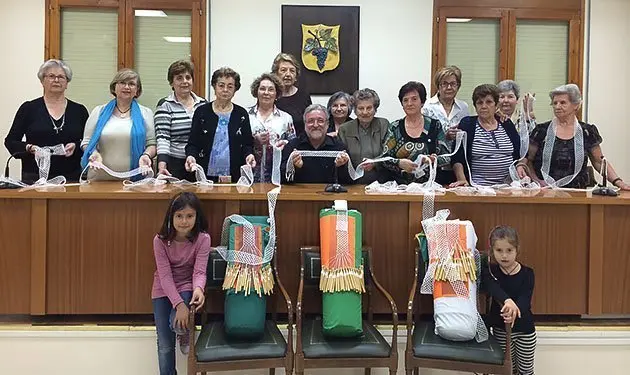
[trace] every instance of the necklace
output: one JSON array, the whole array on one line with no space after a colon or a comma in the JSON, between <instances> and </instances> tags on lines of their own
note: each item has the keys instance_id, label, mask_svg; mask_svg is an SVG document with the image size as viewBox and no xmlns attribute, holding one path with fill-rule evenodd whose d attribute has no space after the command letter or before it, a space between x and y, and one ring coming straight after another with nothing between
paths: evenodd
<instances>
[{"instance_id":1,"label":"necklace","mask_svg":"<svg viewBox=\"0 0 630 375\"><path fill-rule=\"evenodd\" d=\"M53 129L57 135L58 133L62 131L65 124L65 111L61 118L61 123L58 127L53 117L49 115L49 117L53 126Z\"/></svg>"},{"instance_id":2,"label":"necklace","mask_svg":"<svg viewBox=\"0 0 630 375\"><path fill-rule=\"evenodd\" d=\"M514 271L518 268L519 264L517 261L514 266L513 266L511 270L507 271L506 269L501 266L499 266L504 273L509 276L513 274Z\"/></svg>"},{"instance_id":3,"label":"necklace","mask_svg":"<svg viewBox=\"0 0 630 375\"><path fill-rule=\"evenodd\" d=\"M116 103L116 108L119 112L122 116L123 115L130 111L131 107L131 105L128 109L127 107L127 110L123 111L119 108L118 103Z\"/></svg>"}]
</instances>

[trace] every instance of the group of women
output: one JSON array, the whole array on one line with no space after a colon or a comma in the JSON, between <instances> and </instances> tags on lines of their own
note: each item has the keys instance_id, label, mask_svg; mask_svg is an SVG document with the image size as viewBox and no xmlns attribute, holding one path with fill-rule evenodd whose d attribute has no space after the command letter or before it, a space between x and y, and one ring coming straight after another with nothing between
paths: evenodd
<instances>
[{"instance_id":1,"label":"group of women","mask_svg":"<svg viewBox=\"0 0 630 375\"><path fill-rule=\"evenodd\" d=\"M43 87L43 97L23 103L4 142L9 152L22 160L22 178L26 183L38 180L38 171L33 154L41 147L62 144L66 154L51 157L50 176L63 175L69 180L78 180L82 170L89 164L88 179L111 179L98 165L103 165L115 171L152 168L156 160L158 173L182 179L195 180L196 165L201 166L208 178L218 182L237 182L242 165L251 165L257 182L270 182L274 149L281 148L291 139L304 132L303 111L312 103L308 91L297 86L301 66L293 56L280 52L273 61L271 71L256 78L249 88L257 103L247 110L231 101L241 86L240 75L230 68L220 68L212 74L211 83L216 98L210 103L193 92L194 70L191 62L180 60L170 65L166 77L173 91L159 103L155 112L136 101L143 91L140 76L131 69L123 69L114 76L109 88L114 99L88 112L84 106L66 98L65 93L73 73L62 60L47 60L37 73ZM379 94L368 88L351 93L337 92L328 101L328 136L337 138L345 144L352 163L355 167L366 159L390 157L389 161L364 165L365 174L356 182L364 184L394 180L399 183L424 182L428 178L425 163L437 161L437 182L450 187L472 185L489 186L509 182L511 167L521 179L526 177L543 185L583 188L593 184L587 169L588 159L598 173L602 167L601 136L594 125L578 121L577 114L581 104L580 90L575 84L563 85L551 91L550 97L555 116L549 121L537 125L530 94L523 95L523 112L517 110L521 96L519 86L513 81L478 85L471 96L477 115L470 117L468 105L457 97L462 79L462 72L454 65L439 70L433 78L437 93L429 99L423 83L411 81L401 86L398 97L405 116L391 122L376 115L380 102ZM626 191L630 188L608 163L607 177L612 184ZM458 132L464 132L466 141L456 150ZM522 144L523 134L529 135L529 144Z\"/></svg>"}]
</instances>

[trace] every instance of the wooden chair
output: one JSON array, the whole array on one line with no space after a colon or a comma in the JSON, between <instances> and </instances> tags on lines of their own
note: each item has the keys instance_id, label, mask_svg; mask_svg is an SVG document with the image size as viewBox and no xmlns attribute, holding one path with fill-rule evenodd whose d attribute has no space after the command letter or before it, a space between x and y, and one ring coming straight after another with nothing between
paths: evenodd
<instances>
[{"instance_id":1,"label":"wooden chair","mask_svg":"<svg viewBox=\"0 0 630 375\"><path fill-rule=\"evenodd\" d=\"M506 324L505 328L507 335L505 352L491 334L486 342L478 343L474 340L463 342L456 342L443 339L435 334L435 325L433 319L426 321L420 320L420 296L418 284L423 282L427 266L420 249L416 249L415 276L409 296L407 312L407 342L405 354L406 375L419 374L419 368L425 368L491 374L512 375L511 338L511 324ZM482 260L482 268L484 261L487 268L487 258ZM417 308L414 315L414 303Z\"/></svg>"},{"instance_id":2,"label":"wooden chair","mask_svg":"<svg viewBox=\"0 0 630 375\"><path fill-rule=\"evenodd\" d=\"M254 369L268 368L270 375L275 374L275 368L284 368L287 375L293 372L293 312L291 300L283 285L277 272L276 258L272 262L272 266L275 284L273 294L268 297L268 304L272 304L271 320L266 321L265 330L263 338L258 340L236 340L225 337L223 319L209 322L207 308L202 314L202 328L194 349L190 350L188 357L188 375L207 372ZM223 294L222 286L227 264L223 258L215 251L211 251L209 258L207 270L206 297L209 302L211 294ZM285 340L277 325L276 299L278 292L285 299L288 315L287 340ZM194 344L195 332L194 312L189 317L190 342Z\"/></svg>"},{"instance_id":3,"label":"wooden chair","mask_svg":"<svg viewBox=\"0 0 630 375\"><path fill-rule=\"evenodd\" d=\"M304 317L303 305L304 289L309 288L317 291L319 296L319 284L321 269L321 259L319 247L301 247L300 279L298 292L296 326L297 335L296 340L296 353L295 370L297 375L303 375L306 368L365 368L365 375L370 373L371 368L384 367L389 369L390 374L395 374L398 366L397 339L397 330L398 320L396 304L389 293L383 288L374 276L371 263L371 249L363 248L363 256L366 293L364 300L367 304L367 319L363 320L363 335L356 338L342 338L336 339L326 338L323 334L321 317L319 315L314 319ZM371 302L372 291L374 287L389 301L392 310L393 334L391 346L373 325L373 312Z\"/></svg>"}]
</instances>

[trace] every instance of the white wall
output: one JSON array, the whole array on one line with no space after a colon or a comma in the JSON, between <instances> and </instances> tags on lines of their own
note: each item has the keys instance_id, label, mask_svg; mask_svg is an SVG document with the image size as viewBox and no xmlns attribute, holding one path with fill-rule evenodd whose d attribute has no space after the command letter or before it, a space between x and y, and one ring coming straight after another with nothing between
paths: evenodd
<instances>
[{"instance_id":1,"label":"white wall","mask_svg":"<svg viewBox=\"0 0 630 375\"><path fill-rule=\"evenodd\" d=\"M604 154L614 165L617 171L626 181L630 181L630 148L627 144L630 140L630 130L627 111L630 100L630 44L628 40L630 36L630 0L592 0L590 16L590 65L588 74L587 120L597 125L604 140L602 147Z\"/></svg>"},{"instance_id":2,"label":"white wall","mask_svg":"<svg viewBox=\"0 0 630 375\"><path fill-rule=\"evenodd\" d=\"M432 25L433 0L359 0L352 2L322 2L302 0L293 1L273 0L258 1L244 0L210 0L210 56L211 70L228 65L240 73L243 86L234 99L241 105L253 105L254 100L249 92L249 86L255 77L270 69L273 59L281 47L281 4L360 5L359 88L369 87L377 91L381 99L378 115L393 120L402 116L403 112L397 98L398 91L401 85L411 80L421 81L428 86L431 72ZM326 104L328 97L313 97L314 101Z\"/></svg>"},{"instance_id":3,"label":"white wall","mask_svg":"<svg viewBox=\"0 0 630 375\"><path fill-rule=\"evenodd\" d=\"M1 173L4 174L4 163L9 155L3 143L19 106L25 101L33 99L42 95L42 87L36 76L39 67L43 61L44 53L44 0L22 0L18 1L4 1L0 3L0 50L3 56L2 88L0 92L0 163L2 167ZM15 160L12 164L11 176L18 177L20 173L20 162Z\"/></svg>"}]
</instances>

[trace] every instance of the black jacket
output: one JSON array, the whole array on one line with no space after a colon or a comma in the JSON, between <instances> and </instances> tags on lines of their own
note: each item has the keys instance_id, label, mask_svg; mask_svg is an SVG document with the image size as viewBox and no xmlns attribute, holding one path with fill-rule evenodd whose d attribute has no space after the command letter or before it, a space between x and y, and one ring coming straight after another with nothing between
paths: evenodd
<instances>
[{"instance_id":1,"label":"black jacket","mask_svg":"<svg viewBox=\"0 0 630 375\"><path fill-rule=\"evenodd\" d=\"M218 124L219 118L217 114L213 111L212 102L199 106L195 111L192 122L191 134L185 149L186 156L193 156L196 160L198 164L202 166L204 170L208 168L210 154ZM229 121L228 128L230 155L230 172L233 183L239 180L240 174L240 167L245 164L245 159L248 155L253 154L253 141L248 112L243 108L233 103L233 109Z\"/></svg>"},{"instance_id":2,"label":"black jacket","mask_svg":"<svg viewBox=\"0 0 630 375\"><path fill-rule=\"evenodd\" d=\"M461 147L451 159L451 165L458 163L462 164L466 177L469 178L469 173L466 162L466 157L470 158L472 152L472 148L475 136L475 132L476 124L478 120L478 116L469 116L462 119L459 124L458 128L466 132L467 133L466 148L466 156L462 147ZM513 146L513 160L517 160L520 159L520 137L516 128L510 119L503 122L497 117L497 119L499 126L503 127Z\"/></svg>"}]
</instances>

